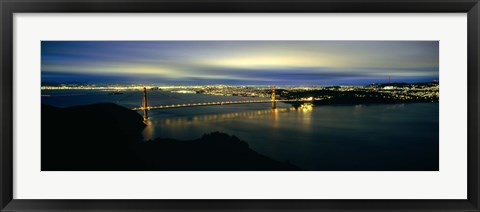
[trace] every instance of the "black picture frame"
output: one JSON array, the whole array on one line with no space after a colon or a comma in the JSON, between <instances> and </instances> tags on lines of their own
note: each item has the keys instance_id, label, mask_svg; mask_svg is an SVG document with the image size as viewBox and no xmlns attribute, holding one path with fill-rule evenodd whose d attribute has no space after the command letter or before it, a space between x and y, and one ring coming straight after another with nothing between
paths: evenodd
<instances>
[{"instance_id":1,"label":"black picture frame","mask_svg":"<svg viewBox=\"0 0 480 212\"><path fill-rule=\"evenodd\" d=\"M0 95L2 100L1 108L0 151L1 158L0 169L0 211L7 211L144 211L234 211L340 211L361 210L366 211L381 210L422 211L480 211L479 178L479 94L480 86L479 63L479 20L480 6L478 0L334 0L329 0L83 0L0 0L1 16L1 55L0 59L1 71ZM37 200L13 199L13 160L12 155L13 133L13 112L16 108L13 104L13 13L101 13L131 12L154 13L186 13L218 12L227 13L254 13L258 12L273 13L307 13L333 12L362 13L366 12L377 13L437 13L468 13L468 198L464 200L279 200L93 200Z\"/></svg>"}]
</instances>

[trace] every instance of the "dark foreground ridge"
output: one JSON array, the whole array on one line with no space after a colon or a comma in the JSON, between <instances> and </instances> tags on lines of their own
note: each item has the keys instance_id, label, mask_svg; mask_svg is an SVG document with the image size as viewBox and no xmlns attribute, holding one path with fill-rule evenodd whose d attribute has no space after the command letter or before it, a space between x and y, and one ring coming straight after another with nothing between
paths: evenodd
<instances>
[{"instance_id":1,"label":"dark foreground ridge","mask_svg":"<svg viewBox=\"0 0 480 212\"><path fill-rule=\"evenodd\" d=\"M273 160L250 149L247 143L233 136L218 132L207 134L198 140L182 141L171 139L157 139L144 142L141 133L145 126L142 118L138 113L112 103L101 103L97 104L64 108L58 108L47 105L42 105L42 144L41 161L42 171L193 171L273 171L302 170L294 165Z\"/></svg>"}]
</instances>

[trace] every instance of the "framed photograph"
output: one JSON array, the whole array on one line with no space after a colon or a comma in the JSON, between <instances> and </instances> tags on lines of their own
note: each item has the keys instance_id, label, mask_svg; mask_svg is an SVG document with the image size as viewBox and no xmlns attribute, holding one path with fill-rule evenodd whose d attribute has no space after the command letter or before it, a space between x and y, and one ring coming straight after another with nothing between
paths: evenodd
<instances>
[{"instance_id":1,"label":"framed photograph","mask_svg":"<svg viewBox=\"0 0 480 212\"><path fill-rule=\"evenodd\" d=\"M1 35L2 99L0 211L138 211L142 210L225 211L303 211L387 210L422 211L479 211L479 127L478 123L479 59L479 6L477 0L386 1L233 1L169 1L157 0L136 2L128 0L95 1L4 1L0 3L2 14Z\"/></svg>"}]
</instances>

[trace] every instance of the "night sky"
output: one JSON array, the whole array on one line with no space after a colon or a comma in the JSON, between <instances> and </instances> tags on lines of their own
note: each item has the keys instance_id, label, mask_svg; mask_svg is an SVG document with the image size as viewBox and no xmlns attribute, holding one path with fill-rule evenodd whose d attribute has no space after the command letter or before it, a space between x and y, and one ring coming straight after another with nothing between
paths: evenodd
<instances>
[{"instance_id":1,"label":"night sky","mask_svg":"<svg viewBox=\"0 0 480 212\"><path fill-rule=\"evenodd\" d=\"M41 60L42 82L78 82L101 83L153 83L165 85L195 85L216 84L249 85L359 85L388 82L390 76L392 82L428 82L439 79L439 45L437 41L127 41L41 41Z\"/></svg>"}]
</instances>

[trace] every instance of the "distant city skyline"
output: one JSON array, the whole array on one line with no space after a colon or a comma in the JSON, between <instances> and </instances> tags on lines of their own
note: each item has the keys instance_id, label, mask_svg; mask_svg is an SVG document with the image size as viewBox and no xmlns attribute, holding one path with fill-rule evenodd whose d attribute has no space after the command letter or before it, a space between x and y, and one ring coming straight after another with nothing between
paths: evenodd
<instances>
[{"instance_id":1,"label":"distant city skyline","mask_svg":"<svg viewBox=\"0 0 480 212\"><path fill-rule=\"evenodd\" d=\"M437 41L41 41L41 60L42 82L69 82L73 81L93 83L148 83L178 85L196 85L217 84L240 85L276 85L283 86L306 85L362 85L374 83L397 82L430 82L439 78L439 45Z\"/></svg>"}]
</instances>

